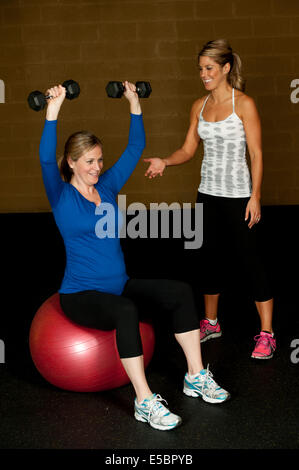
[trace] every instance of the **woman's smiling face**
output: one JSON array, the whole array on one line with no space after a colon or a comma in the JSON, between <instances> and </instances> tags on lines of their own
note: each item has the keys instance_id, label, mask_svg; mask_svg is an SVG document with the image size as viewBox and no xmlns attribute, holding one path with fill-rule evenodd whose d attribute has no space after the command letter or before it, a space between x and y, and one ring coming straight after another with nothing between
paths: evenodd
<instances>
[{"instance_id":1,"label":"woman's smiling face","mask_svg":"<svg viewBox=\"0 0 299 470\"><path fill-rule=\"evenodd\" d=\"M201 56L199 60L199 64L200 76L203 82L206 89L208 90L212 90L218 87L220 83L227 80L227 75L230 69L230 65L226 64L222 67L218 64L211 58L207 56Z\"/></svg>"},{"instance_id":2,"label":"woman's smiling face","mask_svg":"<svg viewBox=\"0 0 299 470\"><path fill-rule=\"evenodd\" d=\"M86 184L87 185L93 185L97 183L98 179L103 167L103 161L102 150L99 146L95 146L90 150L86 152L76 161L72 161L69 157L68 162L73 171L74 176L77 180Z\"/></svg>"}]
</instances>

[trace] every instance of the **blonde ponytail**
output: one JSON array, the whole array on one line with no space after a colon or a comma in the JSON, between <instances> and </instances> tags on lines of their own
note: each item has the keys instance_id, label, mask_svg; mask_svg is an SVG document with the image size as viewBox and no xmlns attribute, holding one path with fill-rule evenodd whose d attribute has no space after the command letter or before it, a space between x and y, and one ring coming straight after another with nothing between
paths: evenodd
<instances>
[{"instance_id":1,"label":"blonde ponytail","mask_svg":"<svg viewBox=\"0 0 299 470\"><path fill-rule=\"evenodd\" d=\"M233 57L233 63L230 71L228 75L228 81L232 87L237 89L241 91L245 91L245 80L242 78L241 73L241 69L242 65L241 60L238 54L234 52L232 53Z\"/></svg>"}]
</instances>

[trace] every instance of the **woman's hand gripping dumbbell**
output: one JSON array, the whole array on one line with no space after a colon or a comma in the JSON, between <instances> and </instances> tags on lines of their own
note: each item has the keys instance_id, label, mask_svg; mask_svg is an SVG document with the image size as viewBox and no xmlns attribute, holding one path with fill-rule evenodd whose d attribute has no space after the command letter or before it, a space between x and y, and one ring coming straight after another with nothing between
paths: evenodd
<instances>
[{"instance_id":1,"label":"woman's hand gripping dumbbell","mask_svg":"<svg viewBox=\"0 0 299 470\"><path fill-rule=\"evenodd\" d=\"M29 105L32 110L39 111L44 109L48 101L53 97L49 91L49 90L44 94L37 90L30 93L27 100ZM70 100L74 99L78 97L80 93L80 87L78 83L73 80L66 80L62 85L66 92L65 97Z\"/></svg>"},{"instance_id":2,"label":"woman's hand gripping dumbbell","mask_svg":"<svg viewBox=\"0 0 299 470\"><path fill-rule=\"evenodd\" d=\"M124 84L122 82L118 81L109 81L107 85L106 86L106 90L108 97L113 98L120 98L122 97L125 90ZM152 90L151 86L149 82L138 81L135 85L136 87L136 91L140 99L141 98L145 98L149 97L152 91Z\"/></svg>"}]
</instances>

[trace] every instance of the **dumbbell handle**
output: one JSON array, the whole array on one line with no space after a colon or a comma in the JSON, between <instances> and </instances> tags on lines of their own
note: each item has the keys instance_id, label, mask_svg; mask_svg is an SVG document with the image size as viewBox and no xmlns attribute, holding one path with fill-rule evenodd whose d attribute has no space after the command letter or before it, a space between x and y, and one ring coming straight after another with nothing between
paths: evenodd
<instances>
[{"instance_id":1,"label":"dumbbell handle","mask_svg":"<svg viewBox=\"0 0 299 470\"><path fill-rule=\"evenodd\" d=\"M52 95L48 94L49 95L44 95L45 100L46 99L49 99L53 97ZM65 88L67 90L65 86L63 85L65 84L62 84L63 88Z\"/></svg>"},{"instance_id":2,"label":"dumbbell handle","mask_svg":"<svg viewBox=\"0 0 299 470\"><path fill-rule=\"evenodd\" d=\"M46 99L49 99L53 97L51 94L47 94L49 95L44 95L45 100ZM66 87L62 87L65 88L66 90Z\"/></svg>"},{"instance_id":3,"label":"dumbbell handle","mask_svg":"<svg viewBox=\"0 0 299 470\"><path fill-rule=\"evenodd\" d=\"M137 86L136 84L136 91L137 95L141 90L142 92L142 88ZM123 84L122 83L123 89L123 93L125 90L125 88Z\"/></svg>"},{"instance_id":4,"label":"dumbbell handle","mask_svg":"<svg viewBox=\"0 0 299 470\"><path fill-rule=\"evenodd\" d=\"M52 98L53 96L50 94L46 95L42 93L40 93L44 96L42 97L47 100Z\"/></svg>"}]
</instances>

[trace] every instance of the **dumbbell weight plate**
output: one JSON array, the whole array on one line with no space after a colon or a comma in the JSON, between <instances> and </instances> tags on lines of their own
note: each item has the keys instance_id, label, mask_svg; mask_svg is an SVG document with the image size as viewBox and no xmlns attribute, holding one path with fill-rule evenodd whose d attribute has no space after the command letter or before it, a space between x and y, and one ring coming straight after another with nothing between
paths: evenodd
<instances>
[{"instance_id":1,"label":"dumbbell weight plate","mask_svg":"<svg viewBox=\"0 0 299 470\"><path fill-rule=\"evenodd\" d=\"M136 82L136 89L139 97L142 98L147 98L151 94L152 90L151 86L149 82L145 82L139 81L140 82Z\"/></svg>"},{"instance_id":2,"label":"dumbbell weight plate","mask_svg":"<svg viewBox=\"0 0 299 470\"><path fill-rule=\"evenodd\" d=\"M109 81L106 87L106 90L108 97L115 98L121 98L123 94L124 90L124 86L123 86L122 82L118 81Z\"/></svg>"},{"instance_id":3,"label":"dumbbell weight plate","mask_svg":"<svg viewBox=\"0 0 299 470\"><path fill-rule=\"evenodd\" d=\"M63 82L62 86L66 88L66 98L70 100L74 99L78 97L80 93L80 87L78 83L73 80L67 80Z\"/></svg>"},{"instance_id":4,"label":"dumbbell weight plate","mask_svg":"<svg viewBox=\"0 0 299 470\"><path fill-rule=\"evenodd\" d=\"M46 105L46 100L44 94L37 90L34 91L29 94L27 101L31 109L38 111L43 110Z\"/></svg>"}]
</instances>

